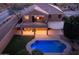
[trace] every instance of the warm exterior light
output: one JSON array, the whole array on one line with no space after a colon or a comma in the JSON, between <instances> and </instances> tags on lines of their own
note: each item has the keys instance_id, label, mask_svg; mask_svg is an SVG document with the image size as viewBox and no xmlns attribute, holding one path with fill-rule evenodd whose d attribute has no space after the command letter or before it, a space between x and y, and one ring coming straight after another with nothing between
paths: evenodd
<instances>
[{"instance_id":1,"label":"warm exterior light","mask_svg":"<svg viewBox=\"0 0 79 59\"><path fill-rule=\"evenodd\" d=\"M35 17L37 18L35 19L40 20L44 20L44 16L40 15Z\"/></svg>"},{"instance_id":2,"label":"warm exterior light","mask_svg":"<svg viewBox=\"0 0 79 59\"><path fill-rule=\"evenodd\" d=\"M47 34L47 29L45 28L36 28L36 34L45 35Z\"/></svg>"},{"instance_id":3,"label":"warm exterior light","mask_svg":"<svg viewBox=\"0 0 79 59\"><path fill-rule=\"evenodd\" d=\"M24 28L24 31L31 31L33 29L31 28Z\"/></svg>"},{"instance_id":4,"label":"warm exterior light","mask_svg":"<svg viewBox=\"0 0 79 59\"><path fill-rule=\"evenodd\" d=\"M23 35L34 35L34 32L32 30L34 29L30 28L24 28L23 33Z\"/></svg>"},{"instance_id":5,"label":"warm exterior light","mask_svg":"<svg viewBox=\"0 0 79 59\"><path fill-rule=\"evenodd\" d=\"M29 15L27 15L25 16L24 17L25 20L29 20Z\"/></svg>"},{"instance_id":6,"label":"warm exterior light","mask_svg":"<svg viewBox=\"0 0 79 59\"><path fill-rule=\"evenodd\" d=\"M38 20L41 18L37 17L37 21Z\"/></svg>"},{"instance_id":7,"label":"warm exterior light","mask_svg":"<svg viewBox=\"0 0 79 59\"><path fill-rule=\"evenodd\" d=\"M47 35L47 28L35 28L35 35ZM33 28L24 28L23 33L23 35L34 35L34 33Z\"/></svg>"}]
</instances>

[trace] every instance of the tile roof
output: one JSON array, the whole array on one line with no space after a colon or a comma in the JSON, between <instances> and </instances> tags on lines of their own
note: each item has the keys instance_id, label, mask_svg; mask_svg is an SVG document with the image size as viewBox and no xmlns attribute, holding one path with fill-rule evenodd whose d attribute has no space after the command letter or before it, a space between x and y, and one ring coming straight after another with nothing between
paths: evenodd
<instances>
[{"instance_id":1,"label":"tile roof","mask_svg":"<svg viewBox=\"0 0 79 59\"><path fill-rule=\"evenodd\" d=\"M51 4L43 4L45 3L42 4L38 3L40 4L35 4L27 8L24 8L25 11L21 11L24 13L28 13L34 10L36 10L46 14L63 14L63 11L59 8L58 7Z\"/></svg>"}]
</instances>

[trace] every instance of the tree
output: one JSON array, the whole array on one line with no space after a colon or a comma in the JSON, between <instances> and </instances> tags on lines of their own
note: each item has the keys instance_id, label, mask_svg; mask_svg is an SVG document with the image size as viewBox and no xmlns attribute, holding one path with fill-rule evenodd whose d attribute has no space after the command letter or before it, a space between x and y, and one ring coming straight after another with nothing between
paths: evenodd
<instances>
[{"instance_id":1,"label":"tree","mask_svg":"<svg viewBox=\"0 0 79 59\"><path fill-rule=\"evenodd\" d=\"M79 38L79 16L70 16L72 17L68 17L70 18L64 21L64 26L63 31L64 29L64 35L71 40L73 40L77 38L78 36Z\"/></svg>"}]
</instances>

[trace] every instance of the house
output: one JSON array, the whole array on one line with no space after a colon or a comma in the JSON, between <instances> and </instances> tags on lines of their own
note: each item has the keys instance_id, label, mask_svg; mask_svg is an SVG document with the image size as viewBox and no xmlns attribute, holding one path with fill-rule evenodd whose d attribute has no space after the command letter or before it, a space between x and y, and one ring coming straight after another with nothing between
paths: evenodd
<instances>
[{"instance_id":1,"label":"house","mask_svg":"<svg viewBox=\"0 0 79 59\"><path fill-rule=\"evenodd\" d=\"M62 27L63 25L63 20L62 20L64 13L61 9L56 6L55 6L51 4L35 4L33 5L32 5L27 8L25 8L16 14L11 15L7 16L9 15L6 16L6 14L4 15L3 13L3 17L4 16L8 17L4 19L4 22L0 23L1 25L2 23L2 27L0 24L1 28L0 29L1 32L0 35L1 33L0 37L2 37L0 43L0 53L2 53L5 48L11 40L13 36L17 34L18 36L18 34L21 35L34 35L34 39L38 38L37 39L41 38L39 39L44 38L49 38L50 37L51 38L55 36L58 38L60 37L55 35L57 34L60 35L59 31L64 27ZM51 34L53 35L50 35Z\"/></svg>"},{"instance_id":2,"label":"house","mask_svg":"<svg viewBox=\"0 0 79 59\"><path fill-rule=\"evenodd\" d=\"M47 23L51 22L58 22L62 21L63 15L63 11L59 8L58 7L51 4L34 4L34 5L27 7L29 8L23 8L25 9L21 11L22 15L23 15L22 22L21 24L17 24L17 26L19 29L18 28L16 33L18 34L27 35L39 35L37 34L42 35L40 34L44 35L42 34L47 35L48 35L48 31L50 28L50 24ZM56 24L57 24L58 23L56 23Z\"/></svg>"}]
</instances>

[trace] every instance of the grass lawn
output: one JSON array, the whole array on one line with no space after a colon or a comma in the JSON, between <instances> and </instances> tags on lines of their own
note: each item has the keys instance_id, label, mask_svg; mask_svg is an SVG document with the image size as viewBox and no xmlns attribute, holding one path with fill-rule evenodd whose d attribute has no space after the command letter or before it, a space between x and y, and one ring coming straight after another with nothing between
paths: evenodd
<instances>
[{"instance_id":1,"label":"grass lawn","mask_svg":"<svg viewBox=\"0 0 79 59\"><path fill-rule=\"evenodd\" d=\"M33 39L35 37L33 36L24 36L14 35L14 36L11 41L8 45L3 52L3 54L18 55L29 55L29 54L25 47L27 43Z\"/></svg>"}]
</instances>

